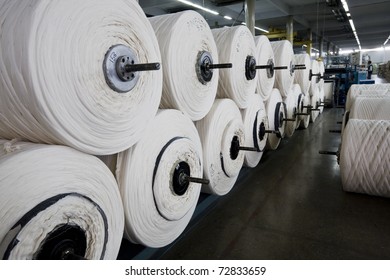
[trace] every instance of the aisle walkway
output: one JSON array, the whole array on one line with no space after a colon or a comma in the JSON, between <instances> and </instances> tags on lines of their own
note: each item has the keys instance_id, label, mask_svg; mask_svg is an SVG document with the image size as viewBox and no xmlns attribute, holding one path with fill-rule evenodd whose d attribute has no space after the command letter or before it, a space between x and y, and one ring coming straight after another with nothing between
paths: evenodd
<instances>
[{"instance_id":1,"label":"aisle walkway","mask_svg":"<svg viewBox=\"0 0 390 280\"><path fill-rule=\"evenodd\" d=\"M341 126L335 123L341 120L343 109L327 109L319 119L306 130L298 130L291 139L284 140L277 151L267 152L256 169L243 169L244 175L228 195L219 199L213 208L208 210L196 225L161 257L167 259L379 259L390 259L390 199L342 192L338 163L335 157L319 155L318 149L337 150L340 135L328 133L328 129L337 129Z\"/></svg>"}]
</instances>

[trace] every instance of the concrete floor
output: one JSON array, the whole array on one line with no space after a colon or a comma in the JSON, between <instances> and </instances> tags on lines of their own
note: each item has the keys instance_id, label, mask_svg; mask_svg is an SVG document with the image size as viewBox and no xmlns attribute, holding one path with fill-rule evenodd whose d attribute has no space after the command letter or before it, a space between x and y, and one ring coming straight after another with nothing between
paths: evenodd
<instances>
[{"instance_id":1,"label":"concrete floor","mask_svg":"<svg viewBox=\"0 0 390 280\"><path fill-rule=\"evenodd\" d=\"M340 134L328 133L328 129L340 129L336 122L342 119L343 109L326 109L309 129L296 131L292 138L283 140L277 151L270 151L265 153L259 165L253 169L242 169L243 174L231 192L227 195L218 199L187 232L160 257L164 259L390 259L390 199L343 192L340 177L339 168L335 156L319 155L318 150L337 150L340 140Z\"/></svg>"}]
</instances>

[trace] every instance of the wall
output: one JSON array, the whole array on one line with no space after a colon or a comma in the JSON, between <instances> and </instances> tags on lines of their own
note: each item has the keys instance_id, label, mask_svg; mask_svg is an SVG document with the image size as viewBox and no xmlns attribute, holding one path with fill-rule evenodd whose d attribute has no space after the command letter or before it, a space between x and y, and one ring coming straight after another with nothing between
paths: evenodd
<instances>
[{"instance_id":1,"label":"wall","mask_svg":"<svg viewBox=\"0 0 390 280\"><path fill-rule=\"evenodd\" d=\"M381 50L382 51L374 51L364 52L364 54L368 54L370 57L373 64L377 63L381 63L386 62L390 60L390 49L386 49L385 51Z\"/></svg>"}]
</instances>

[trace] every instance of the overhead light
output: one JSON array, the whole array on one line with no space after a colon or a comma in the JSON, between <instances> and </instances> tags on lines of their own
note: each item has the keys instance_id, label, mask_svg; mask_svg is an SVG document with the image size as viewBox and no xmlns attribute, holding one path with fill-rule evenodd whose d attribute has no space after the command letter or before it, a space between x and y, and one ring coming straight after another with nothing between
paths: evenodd
<instances>
[{"instance_id":1,"label":"overhead light","mask_svg":"<svg viewBox=\"0 0 390 280\"><path fill-rule=\"evenodd\" d=\"M204 7L200 5L193 3L189 1L183 0L176 0L180 2L188 5L202 10L210 13L215 15L219 15L219 13L210 9Z\"/></svg>"},{"instance_id":2,"label":"overhead light","mask_svg":"<svg viewBox=\"0 0 390 280\"><path fill-rule=\"evenodd\" d=\"M254 28L257 30L267 33L269 33L269 31L255 26Z\"/></svg>"},{"instance_id":3,"label":"overhead light","mask_svg":"<svg viewBox=\"0 0 390 280\"><path fill-rule=\"evenodd\" d=\"M224 18L228 20L232 20L233 19L229 16L224 16Z\"/></svg>"},{"instance_id":4,"label":"overhead light","mask_svg":"<svg viewBox=\"0 0 390 280\"><path fill-rule=\"evenodd\" d=\"M390 38L390 34L389 36L385 41L383 45L385 46L389 40Z\"/></svg>"},{"instance_id":5,"label":"overhead light","mask_svg":"<svg viewBox=\"0 0 390 280\"><path fill-rule=\"evenodd\" d=\"M345 12L349 12L349 8L347 3L346 0L341 0L341 2L345 11Z\"/></svg>"},{"instance_id":6,"label":"overhead light","mask_svg":"<svg viewBox=\"0 0 390 280\"><path fill-rule=\"evenodd\" d=\"M351 26L353 32L355 32L356 31L353 20L351 19L349 19L349 22Z\"/></svg>"},{"instance_id":7,"label":"overhead light","mask_svg":"<svg viewBox=\"0 0 390 280\"><path fill-rule=\"evenodd\" d=\"M254 29L267 33L269 33L269 31L256 26L255 25ZM241 22L242 25L246 25L246 23L245 22Z\"/></svg>"},{"instance_id":8,"label":"overhead light","mask_svg":"<svg viewBox=\"0 0 390 280\"><path fill-rule=\"evenodd\" d=\"M354 23L352 19L351 13L350 13L348 5L346 1L347 0L341 0L342 5L349 19L349 22L354 35L359 48L359 50L361 50L361 46L360 41L358 37Z\"/></svg>"}]
</instances>

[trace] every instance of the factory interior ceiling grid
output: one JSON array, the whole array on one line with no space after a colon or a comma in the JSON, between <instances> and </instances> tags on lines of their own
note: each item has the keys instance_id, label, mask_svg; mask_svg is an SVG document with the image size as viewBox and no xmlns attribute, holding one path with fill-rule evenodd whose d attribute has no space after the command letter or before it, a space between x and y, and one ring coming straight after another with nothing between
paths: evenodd
<instances>
[{"instance_id":1,"label":"factory interior ceiling grid","mask_svg":"<svg viewBox=\"0 0 390 280\"><path fill-rule=\"evenodd\" d=\"M307 38L308 31L311 27L313 35L313 46L318 48L319 36L323 37L324 43L331 42L331 46L335 46L342 49L359 49L347 16L340 0L265 0L257 1L255 3L255 12L256 26L268 30L285 30L288 17L293 16L294 32L297 32L297 38L304 42ZM381 47L390 34L390 0L346 0L361 44L362 49L371 49ZM140 5L148 16L152 16L194 9L201 13L206 19L211 27L236 25L245 22L245 13L243 9L245 1L229 0L190 0L194 3L216 11L220 14L214 15L189 6L176 0L139 0ZM256 31L256 35L265 34L260 31ZM231 20L223 18L225 15L231 17Z\"/></svg>"}]
</instances>

